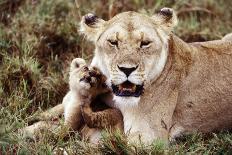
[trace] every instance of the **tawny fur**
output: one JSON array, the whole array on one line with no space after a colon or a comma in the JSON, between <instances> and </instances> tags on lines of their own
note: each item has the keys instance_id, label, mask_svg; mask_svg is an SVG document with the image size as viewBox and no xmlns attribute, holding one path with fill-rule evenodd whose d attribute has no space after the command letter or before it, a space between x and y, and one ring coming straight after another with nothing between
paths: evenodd
<instances>
[{"instance_id":1,"label":"tawny fur","mask_svg":"<svg viewBox=\"0 0 232 155\"><path fill-rule=\"evenodd\" d=\"M118 109L112 108L108 106L103 102L105 102L104 98L111 96L111 93L105 83L106 78L101 73L98 69L94 67L89 69L83 59L78 58L73 60L71 66L69 82L70 88L70 92L67 94L69 98L65 97L63 102L64 108L65 124L70 127L74 130L79 130L82 136L91 139L92 134L97 134L94 132L98 132L104 129L108 129L112 131L117 131L115 130L123 131L123 127L122 114ZM97 96L101 94L103 99L99 96Z\"/></svg>"},{"instance_id":2,"label":"tawny fur","mask_svg":"<svg viewBox=\"0 0 232 155\"><path fill-rule=\"evenodd\" d=\"M85 22L84 16L81 27L81 32L93 41L96 47L95 54L91 65L99 68L106 76L108 80L108 85L121 83L128 80L136 84L145 84L144 94L138 98L132 97L125 97L115 96L115 106L119 107L122 112L124 119L124 133L129 132L129 140L134 141L139 141L139 139L146 143L150 143L154 140L159 139L166 141L177 137L183 134L192 133L197 131L204 132L210 132L218 130L227 129L232 127L232 46L232 42L227 39L206 42L189 44L172 34L172 30L176 23L176 14L170 9L166 8L157 15L150 17L134 12L127 12L119 14L108 21L98 20L102 23L97 23L95 27L90 27ZM120 65L128 68L138 66L138 68L127 78L124 73L117 68ZM141 41L151 40L151 43L145 47L140 47ZM110 40L117 41L117 45L111 45Z\"/></svg>"},{"instance_id":3,"label":"tawny fur","mask_svg":"<svg viewBox=\"0 0 232 155\"><path fill-rule=\"evenodd\" d=\"M173 27L177 24L176 16L172 9L166 8L157 15L151 17L134 12L127 12L119 14L108 21L98 19L89 25L85 21L85 16L81 23L81 31L89 39L94 42L96 47L94 56L91 65L100 69L102 73L106 76L108 85L121 83L128 80L136 84L144 84L145 88L144 93L139 97L126 97L114 96L114 101L109 105L119 108L123 114L124 128L124 132L129 134L129 141L140 141L149 144L154 140L159 139L166 141L173 139L181 135L196 132L210 132L218 130L227 129L232 127L232 59L232 43L228 36L221 40L212 41L200 43L191 43L189 44L172 34ZM128 77L118 69L118 65L126 67L134 67L138 65L137 69ZM152 41L149 45L141 48L141 41ZM111 44L109 40L118 41L117 46Z\"/></svg>"},{"instance_id":4,"label":"tawny fur","mask_svg":"<svg viewBox=\"0 0 232 155\"><path fill-rule=\"evenodd\" d=\"M86 64L84 60L80 58L77 58L72 61L70 68L70 73L69 82L70 90L64 98L62 103L51 109L33 118L33 121L40 121L24 129L24 133L28 136L37 136L42 131L50 128L58 130L62 130L65 128L59 128L60 124L56 121L51 120L59 116L64 113L65 122L64 123L66 128L71 128L72 130L79 131L82 137L89 140L94 143L97 143L99 140L101 131L106 129L112 132L118 131L123 133L123 120L121 112L118 109L109 107L104 103L106 99L111 97L110 89L106 86L105 82L106 78L101 73L98 69L94 67L90 69ZM99 97L98 94L102 94Z\"/></svg>"}]
</instances>

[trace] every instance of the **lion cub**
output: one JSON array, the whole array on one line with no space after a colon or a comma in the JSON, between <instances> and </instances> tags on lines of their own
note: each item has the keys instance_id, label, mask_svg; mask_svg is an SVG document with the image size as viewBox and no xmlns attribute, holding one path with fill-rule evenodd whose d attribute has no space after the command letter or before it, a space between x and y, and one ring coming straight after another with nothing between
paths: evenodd
<instances>
[{"instance_id":1,"label":"lion cub","mask_svg":"<svg viewBox=\"0 0 232 155\"><path fill-rule=\"evenodd\" d=\"M72 61L70 69L69 82L70 90L63 100L64 110L65 124L72 128L72 129L80 131L82 136L90 139L90 141L96 141L96 135L99 135L100 131L107 128L111 131L115 131L117 129L122 132L123 130L123 117L121 113L118 109L112 108L106 105L106 100L111 97L111 92L109 88L105 85L106 78L97 68L93 67L94 68L89 68L86 64L84 60L79 58L77 58Z\"/></svg>"},{"instance_id":2,"label":"lion cub","mask_svg":"<svg viewBox=\"0 0 232 155\"><path fill-rule=\"evenodd\" d=\"M55 121L64 113L65 122L65 126L72 129L72 130L79 131L82 137L88 139L93 143L97 143L100 137L100 133L103 129L107 129L113 132L119 130L123 135L123 117L120 111L117 109L107 106L106 102L112 102L112 94L110 89L105 85L106 78L98 69L94 67L92 68L88 67L83 59L77 58L72 61L70 68L69 79L69 83L70 91L64 96L62 104L59 104L51 109L33 117L29 121L31 125L20 130L19 132L27 136L32 137L36 137L44 130L55 130L62 133L63 128L59 128L59 122Z\"/></svg>"}]
</instances>

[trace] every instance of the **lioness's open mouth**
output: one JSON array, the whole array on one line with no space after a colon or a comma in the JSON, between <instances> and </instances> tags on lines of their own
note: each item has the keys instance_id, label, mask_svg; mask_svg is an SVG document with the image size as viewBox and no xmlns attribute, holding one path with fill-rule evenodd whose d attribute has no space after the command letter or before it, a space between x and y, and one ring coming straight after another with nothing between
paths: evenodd
<instances>
[{"instance_id":1,"label":"lioness's open mouth","mask_svg":"<svg viewBox=\"0 0 232 155\"><path fill-rule=\"evenodd\" d=\"M121 84L117 85L112 84L112 88L113 92L116 96L122 96L131 97L131 96L135 97L139 97L143 92L143 85L136 85L128 81L125 82Z\"/></svg>"}]
</instances>

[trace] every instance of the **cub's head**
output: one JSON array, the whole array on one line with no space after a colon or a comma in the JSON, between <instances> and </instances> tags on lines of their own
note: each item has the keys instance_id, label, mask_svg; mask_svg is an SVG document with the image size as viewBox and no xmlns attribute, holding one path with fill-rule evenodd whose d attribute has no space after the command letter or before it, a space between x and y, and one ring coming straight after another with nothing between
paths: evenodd
<instances>
[{"instance_id":1,"label":"cub's head","mask_svg":"<svg viewBox=\"0 0 232 155\"><path fill-rule=\"evenodd\" d=\"M82 76L86 69L84 69L88 66L87 65L84 59L80 58L76 58L74 59L73 59L70 66L69 77L69 84L70 90L74 90L74 91L78 90L79 84L79 79L83 77Z\"/></svg>"},{"instance_id":2,"label":"cub's head","mask_svg":"<svg viewBox=\"0 0 232 155\"><path fill-rule=\"evenodd\" d=\"M106 75L109 80L109 84L112 88L115 95L122 98L131 97L140 97L144 89L161 74L166 62L168 54L168 42L169 36L173 28L177 23L177 19L175 14L172 9L164 8L152 17L134 12L125 12L118 15L108 21L105 21L92 14L87 14L82 19L80 31L90 40L94 42L96 47L95 54L92 65L97 66Z\"/></svg>"}]
</instances>

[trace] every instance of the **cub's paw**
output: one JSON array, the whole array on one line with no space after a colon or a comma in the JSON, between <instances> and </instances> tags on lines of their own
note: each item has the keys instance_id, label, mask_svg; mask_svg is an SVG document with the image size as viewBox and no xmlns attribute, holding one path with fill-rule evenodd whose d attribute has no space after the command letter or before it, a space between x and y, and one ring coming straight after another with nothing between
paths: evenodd
<instances>
[{"instance_id":1,"label":"cub's paw","mask_svg":"<svg viewBox=\"0 0 232 155\"><path fill-rule=\"evenodd\" d=\"M106 78L97 68L93 67L88 67L86 63L83 59L79 58L77 58L73 60L71 64L70 69L69 85L71 90L75 91L83 98L90 98L94 97L97 93L101 93L106 87L105 80L106 82Z\"/></svg>"},{"instance_id":2,"label":"cub's paw","mask_svg":"<svg viewBox=\"0 0 232 155\"><path fill-rule=\"evenodd\" d=\"M80 72L81 76L80 81L80 85L83 86L85 87L83 88L91 89L95 89L102 85L104 82L104 78L100 71L98 69L94 68L90 68L86 66L84 66Z\"/></svg>"}]
</instances>

